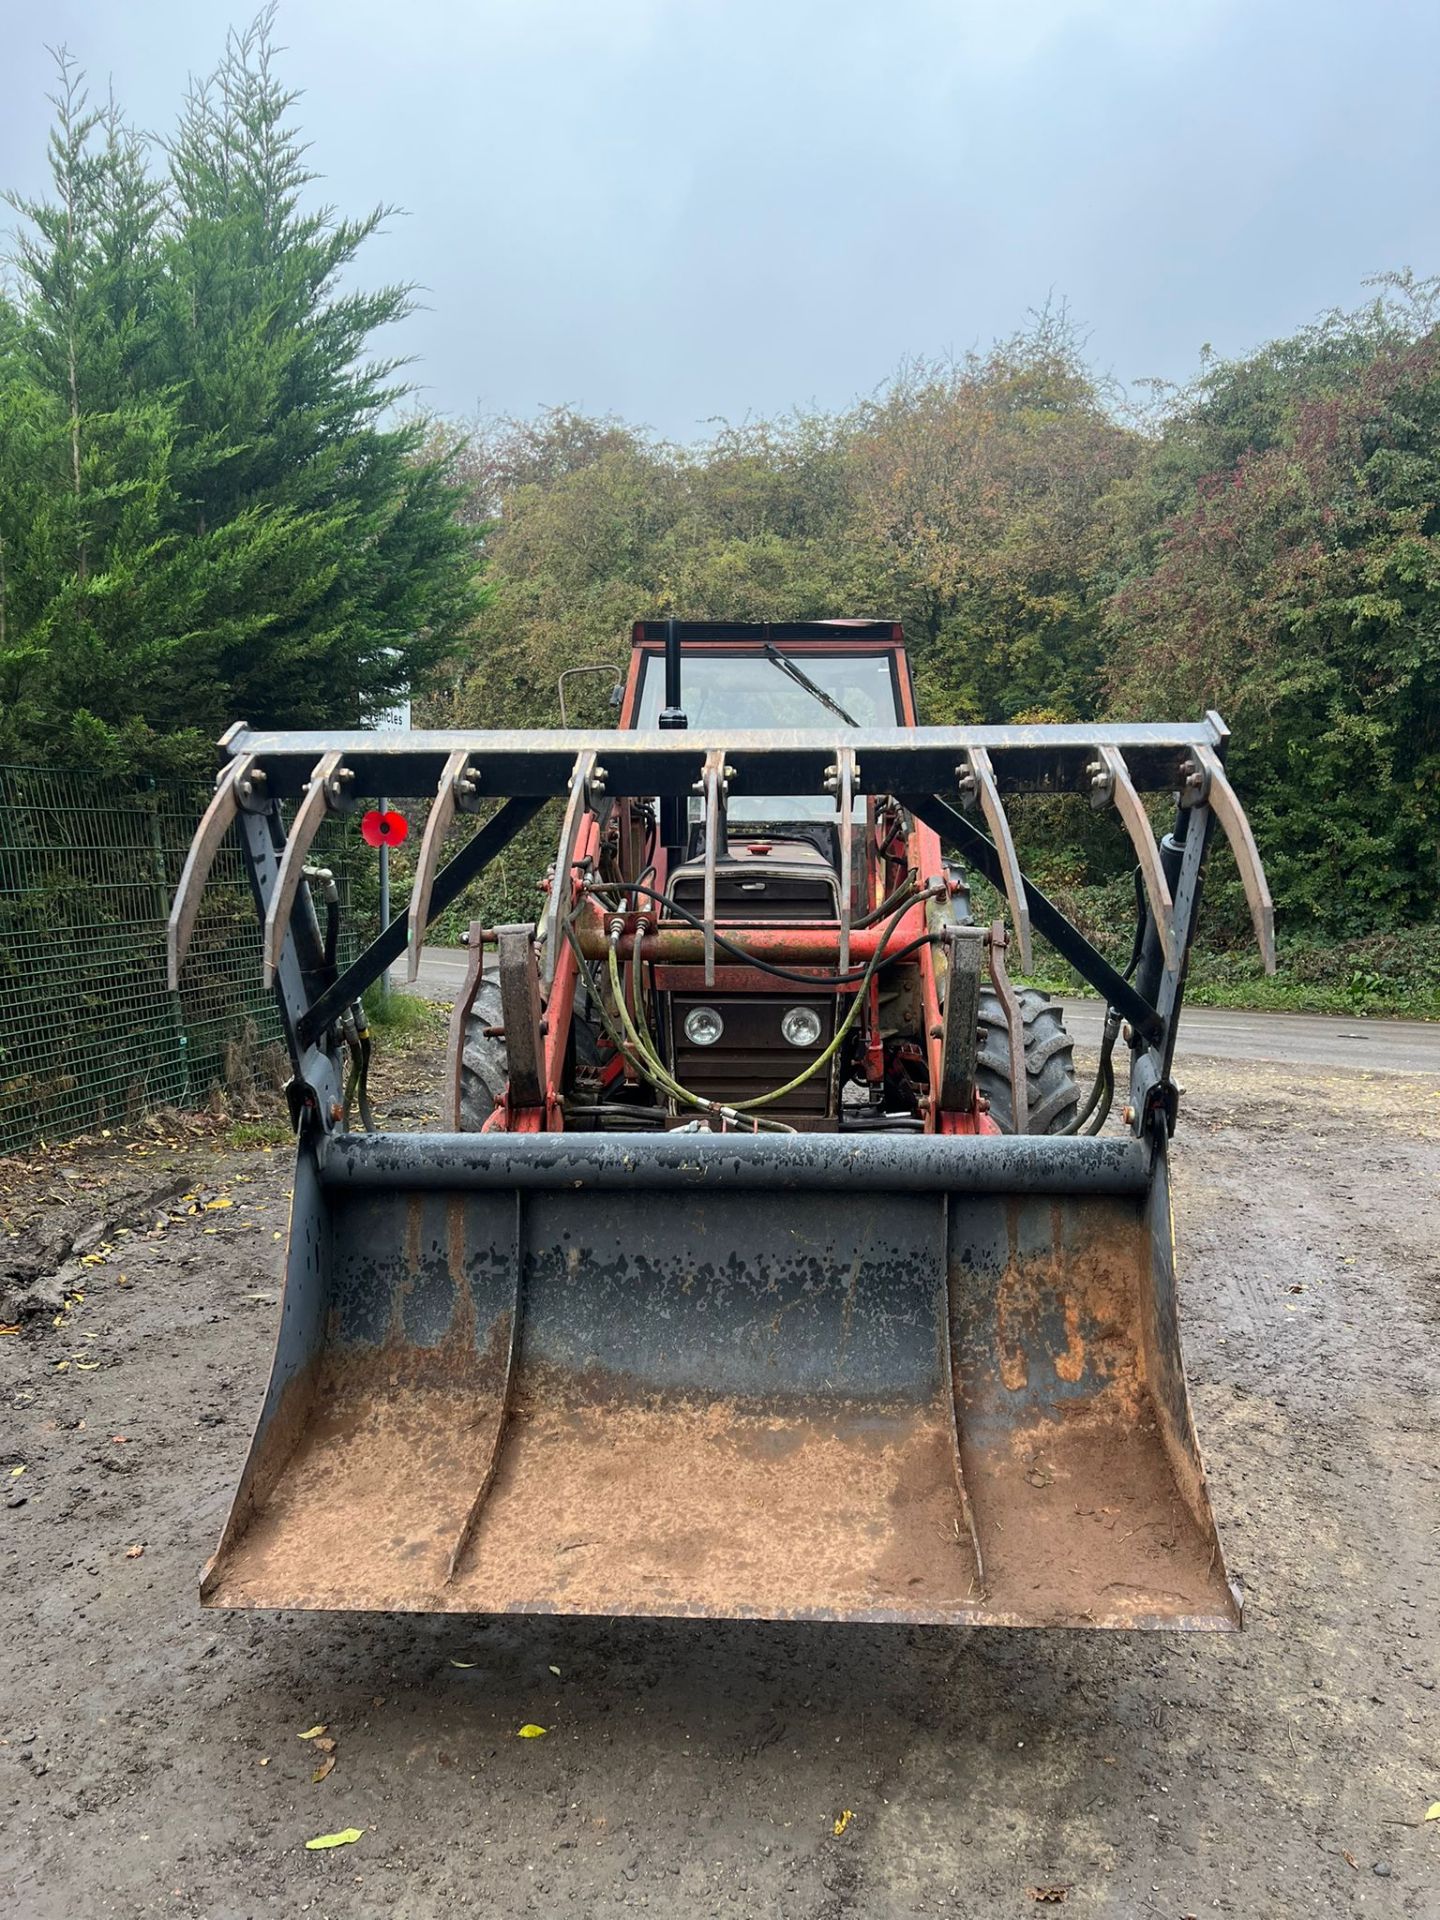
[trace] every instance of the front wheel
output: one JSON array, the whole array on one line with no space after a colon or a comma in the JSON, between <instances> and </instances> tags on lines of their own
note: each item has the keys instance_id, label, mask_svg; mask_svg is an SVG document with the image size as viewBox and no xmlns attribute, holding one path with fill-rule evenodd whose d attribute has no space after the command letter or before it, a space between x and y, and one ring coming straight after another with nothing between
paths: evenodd
<instances>
[{"instance_id":1,"label":"front wheel","mask_svg":"<svg viewBox=\"0 0 1440 1920\"><path fill-rule=\"evenodd\" d=\"M459 1131L479 1131L501 1101L509 1076L505 1040L497 1034L486 1035L485 1028L499 1029L502 1025L499 979L488 975L481 980L465 1026L460 1065Z\"/></svg>"},{"instance_id":2,"label":"front wheel","mask_svg":"<svg viewBox=\"0 0 1440 1920\"><path fill-rule=\"evenodd\" d=\"M1027 1079L1027 1134L1062 1134L1079 1112L1081 1094L1073 1059L1073 1043L1064 1024L1062 1010L1039 989L1021 988L1015 991L1024 1024ZM1008 1027L1003 1005L991 987L982 987L979 1006L980 1045L976 1075L978 1087L989 1103L990 1116L1005 1134L1015 1132L1011 1084Z\"/></svg>"}]
</instances>

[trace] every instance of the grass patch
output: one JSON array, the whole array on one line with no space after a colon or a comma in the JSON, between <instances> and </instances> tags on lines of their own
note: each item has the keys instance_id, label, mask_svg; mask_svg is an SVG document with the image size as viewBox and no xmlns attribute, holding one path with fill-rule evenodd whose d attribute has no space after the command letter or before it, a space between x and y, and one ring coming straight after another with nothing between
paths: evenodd
<instances>
[{"instance_id":1,"label":"grass patch","mask_svg":"<svg viewBox=\"0 0 1440 1920\"><path fill-rule=\"evenodd\" d=\"M1277 931L1277 974L1265 976L1246 921L1218 927L1202 906L1200 934L1191 954L1186 989L1187 1005L1231 1009L1440 1020L1440 924L1421 925L1347 939L1329 938L1308 930L1298 937L1282 924ZM1051 887L1054 900L1117 968L1128 960L1133 929L1133 893L1128 876L1105 887ZM1093 998L1092 990L1037 936L1035 943L1036 972L1023 981L1056 995ZM976 918L989 918L1005 910L994 892L972 876Z\"/></svg>"},{"instance_id":2,"label":"grass patch","mask_svg":"<svg viewBox=\"0 0 1440 1920\"><path fill-rule=\"evenodd\" d=\"M222 1143L227 1149L247 1150L293 1144L294 1135L287 1116L282 1113L271 1119L259 1121L237 1121L224 1132Z\"/></svg>"},{"instance_id":3,"label":"grass patch","mask_svg":"<svg viewBox=\"0 0 1440 1920\"><path fill-rule=\"evenodd\" d=\"M366 995L365 1010L373 1032L390 1043L404 1045L430 1042L442 1038L448 1029L448 1013L446 1009L413 993L400 991L393 987L383 999L378 989Z\"/></svg>"}]
</instances>

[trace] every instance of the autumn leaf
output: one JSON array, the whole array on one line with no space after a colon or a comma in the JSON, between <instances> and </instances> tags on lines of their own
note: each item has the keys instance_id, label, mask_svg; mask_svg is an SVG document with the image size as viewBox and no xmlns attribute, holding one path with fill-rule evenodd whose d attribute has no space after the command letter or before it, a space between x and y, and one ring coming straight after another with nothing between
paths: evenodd
<instances>
[{"instance_id":1,"label":"autumn leaf","mask_svg":"<svg viewBox=\"0 0 1440 1920\"><path fill-rule=\"evenodd\" d=\"M324 1850L354 1843L362 1837L362 1829L348 1828L335 1833L320 1835L305 1842L305 1850Z\"/></svg>"},{"instance_id":2,"label":"autumn leaf","mask_svg":"<svg viewBox=\"0 0 1440 1920\"><path fill-rule=\"evenodd\" d=\"M326 1723L319 1723L296 1736L303 1741L314 1740L326 1733L327 1729Z\"/></svg>"},{"instance_id":3,"label":"autumn leaf","mask_svg":"<svg viewBox=\"0 0 1440 1920\"><path fill-rule=\"evenodd\" d=\"M518 1730L518 1737L525 1739L533 1739L544 1737L549 1730L535 1723L525 1723Z\"/></svg>"}]
</instances>

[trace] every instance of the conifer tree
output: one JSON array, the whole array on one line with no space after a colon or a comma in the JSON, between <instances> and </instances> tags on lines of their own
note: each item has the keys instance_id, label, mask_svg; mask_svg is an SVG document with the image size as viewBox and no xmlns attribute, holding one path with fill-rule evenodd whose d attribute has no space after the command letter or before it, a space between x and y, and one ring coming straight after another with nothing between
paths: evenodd
<instances>
[{"instance_id":1,"label":"conifer tree","mask_svg":"<svg viewBox=\"0 0 1440 1920\"><path fill-rule=\"evenodd\" d=\"M367 358L370 335L408 311L407 289L353 290L349 270L388 209L351 221L307 202L313 179L291 116L295 98L275 77L271 11L229 41L215 74L193 91L162 155L130 130L115 105L92 109L71 61L61 54L48 197L15 204L28 223L14 260L15 297L0 314L0 754L152 770L205 763L212 739L235 717L260 725L350 725L382 709L450 652L478 605L476 534L458 521L444 448L393 415L404 394L397 361Z\"/></svg>"}]
</instances>

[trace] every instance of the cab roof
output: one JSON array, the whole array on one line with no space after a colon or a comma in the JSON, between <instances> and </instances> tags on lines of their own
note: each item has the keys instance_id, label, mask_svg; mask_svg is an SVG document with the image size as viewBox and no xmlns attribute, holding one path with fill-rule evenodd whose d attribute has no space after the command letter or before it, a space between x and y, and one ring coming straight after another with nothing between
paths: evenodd
<instances>
[{"instance_id":1,"label":"cab roof","mask_svg":"<svg viewBox=\"0 0 1440 1920\"><path fill-rule=\"evenodd\" d=\"M865 619L831 619L827 620L780 622L747 622L676 620L673 625L682 644L727 643L760 647L766 644L782 645L786 642L826 642L841 646L858 644L896 646L903 643L903 630L899 622ZM631 638L634 646L663 646L671 622L663 619L635 621Z\"/></svg>"}]
</instances>

